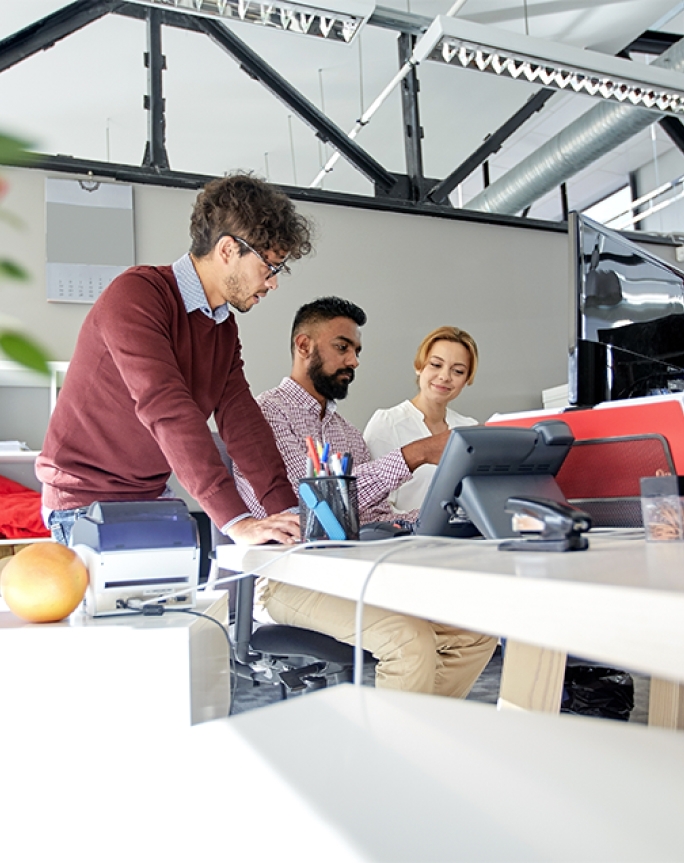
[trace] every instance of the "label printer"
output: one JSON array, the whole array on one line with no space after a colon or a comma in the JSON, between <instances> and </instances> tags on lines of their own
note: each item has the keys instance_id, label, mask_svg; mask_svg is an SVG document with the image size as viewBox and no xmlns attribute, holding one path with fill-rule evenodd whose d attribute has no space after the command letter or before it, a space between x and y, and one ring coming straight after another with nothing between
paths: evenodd
<instances>
[{"instance_id":1,"label":"label printer","mask_svg":"<svg viewBox=\"0 0 684 863\"><path fill-rule=\"evenodd\" d=\"M167 602L180 609L194 607L199 576L200 552L198 528L185 503L179 499L161 499L152 501L112 502L96 502L73 524L70 545L88 567L89 583L84 601L86 613L92 616L130 613L139 610L142 603Z\"/></svg>"}]
</instances>

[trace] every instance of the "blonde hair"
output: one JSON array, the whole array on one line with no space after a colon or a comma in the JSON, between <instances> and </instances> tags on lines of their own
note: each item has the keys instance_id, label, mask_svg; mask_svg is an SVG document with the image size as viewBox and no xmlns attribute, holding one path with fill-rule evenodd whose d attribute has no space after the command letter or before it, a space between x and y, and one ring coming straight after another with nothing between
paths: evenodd
<instances>
[{"instance_id":1,"label":"blonde hair","mask_svg":"<svg viewBox=\"0 0 684 863\"><path fill-rule=\"evenodd\" d=\"M434 344L439 341L448 341L461 344L469 351L470 363L467 385L471 385L474 379L478 363L478 350L475 340L466 332L458 328L450 326L443 326L434 330L425 337L420 344L414 362L414 367L417 373L421 372L425 366Z\"/></svg>"}]
</instances>

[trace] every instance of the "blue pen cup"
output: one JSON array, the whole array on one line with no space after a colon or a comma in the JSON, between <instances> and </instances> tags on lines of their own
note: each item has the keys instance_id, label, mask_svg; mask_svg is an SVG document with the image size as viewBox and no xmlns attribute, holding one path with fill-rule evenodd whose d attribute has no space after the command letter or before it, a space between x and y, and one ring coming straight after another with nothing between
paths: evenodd
<instances>
[{"instance_id":1,"label":"blue pen cup","mask_svg":"<svg viewBox=\"0 0 684 863\"><path fill-rule=\"evenodd\" d=\"M359 520L356 478L352 476L321 476L301 479L299 483L299 504L301 536L303 541L309 541L333 539L340 539L341 535L336 525L340 526L346 540L359 540ZM316 505L311 507L302 497L301 489L303 485L309 486L315 497ZM307 494L307 500L312 501L311 495Z\"/></svg>"}]
</instances>

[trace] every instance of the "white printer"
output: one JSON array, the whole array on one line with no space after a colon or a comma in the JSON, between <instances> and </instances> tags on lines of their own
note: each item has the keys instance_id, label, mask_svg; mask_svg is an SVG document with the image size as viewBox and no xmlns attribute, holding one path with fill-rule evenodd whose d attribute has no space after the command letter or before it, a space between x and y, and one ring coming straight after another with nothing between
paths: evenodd
<instances>
[{"instance_id":1,"label":"white printer","mask_svg":"<svg viewBox=\"0 0 684 863\"><path fill-rule=\"evenodd\" d=\"M85 515L77 519L72 530L70 545L84 562L89 571L89 583L84 601L86 613L92 616L130 613L139 610L142 602L157 601L179 609L194 607L199 576L200 550L198 528L184 501L177 499L162 499L154 501L98 502L92 504Z\"/></svg>"}]
</instances>

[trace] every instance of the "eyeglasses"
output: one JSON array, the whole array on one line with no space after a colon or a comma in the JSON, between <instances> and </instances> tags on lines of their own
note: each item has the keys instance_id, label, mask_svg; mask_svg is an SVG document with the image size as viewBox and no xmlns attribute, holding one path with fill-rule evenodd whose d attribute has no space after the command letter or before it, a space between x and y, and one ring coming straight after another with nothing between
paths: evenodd
<instances>
[{"instance_id":1,"label":"eyeglasses","mask_svg":"<svg viewBox=\"0 0 684 863\"><path fill-rule=\"evenodd\" d=\"M287 264L287 257L280 263L276 265L270 263L255 249L247 242L239 236L227 234L253 254L268 268L270 274L267 278L277 277L279 275L290 275L290 270Z\"/></svg>"}]
</instances>

